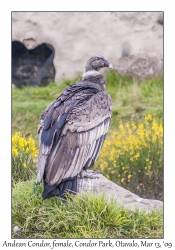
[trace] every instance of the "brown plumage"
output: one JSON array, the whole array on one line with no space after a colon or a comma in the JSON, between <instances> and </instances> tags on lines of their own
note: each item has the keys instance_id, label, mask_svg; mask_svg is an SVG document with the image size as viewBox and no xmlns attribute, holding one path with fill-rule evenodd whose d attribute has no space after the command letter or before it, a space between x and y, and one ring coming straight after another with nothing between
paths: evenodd
<instances>
[{"instance_id":1,"label":"brown plumage","mask_svg":"<svg viewBox=\"0 0 175 250\"><path fill-rule=\"evenodd\" d=\"M85 170L93 166L95 161L97 158L110 125L112 110L112 106L111 99L105 91L105 86L106 82L103 76L97 71L104 67L112 68L112 65L107 60L100 56L96 56L88 59L86 66L86 71L83 75L83 81L72 85L64 90L60 96L51 104L46 109L42 115L38 128L38 133L40 133L40 150L38 160L38 166L37 185L44 179L44 187L43 198L45 199L54 196L64 197L65 191L69 190L77 193L77 176Z\"/></svg>"}]
</instances>

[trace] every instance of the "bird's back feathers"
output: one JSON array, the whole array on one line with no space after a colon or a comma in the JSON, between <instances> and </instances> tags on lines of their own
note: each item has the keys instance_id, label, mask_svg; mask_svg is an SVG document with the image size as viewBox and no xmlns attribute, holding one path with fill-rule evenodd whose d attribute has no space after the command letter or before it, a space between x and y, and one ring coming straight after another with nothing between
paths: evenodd
<instances>
[{"instance_id":1,"label":"bird's back feathers","mask_svg":"<svg viewBox=\"0 0 175 250\"><path fill-rule=\"evenodd\" d=\"M87 169L92 166L97 158L104 141L105 137L110 125L110 121L112 112L111 99L105 91L104 84L99 84L86 80L72 85L64 90L60 96L52 103L48 106L42 115L38 128L38 133L40 133L40 150L38 160L38 166L37 183L40 183L44 178L44 189L43 198L48 198L55 195L60 196L68 189L76 192L77 180L77 176L82 169ZM101 79L101 75L99 74L99 79Z\"/></svg>"}]
</instances>

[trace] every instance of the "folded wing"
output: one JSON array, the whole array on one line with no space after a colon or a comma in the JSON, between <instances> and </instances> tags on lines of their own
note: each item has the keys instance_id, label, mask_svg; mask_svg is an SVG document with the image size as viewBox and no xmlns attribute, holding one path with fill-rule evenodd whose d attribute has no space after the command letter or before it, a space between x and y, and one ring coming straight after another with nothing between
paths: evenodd
<instances>
[{"instance_id":1,"label":"folded wing","mask_svg":"<svg viewBox=\"0 0 175 250\"><path fill-rule=\"evenodd\" d=\"M94 163L97 158L104 141L105 137L110 125L111 113L112 115L111 101L110 96L95 85L86 82L81 82L66 89L59 98L47 108L41 117L41 120L38 129L40 136L40 150L38 164L38 169L37 182L40 183L44 177L45 181L50 185L57 185L66 180L73 178L79 174L82 169L86 169L93 166Z\"/></svg>"}]
</instances>

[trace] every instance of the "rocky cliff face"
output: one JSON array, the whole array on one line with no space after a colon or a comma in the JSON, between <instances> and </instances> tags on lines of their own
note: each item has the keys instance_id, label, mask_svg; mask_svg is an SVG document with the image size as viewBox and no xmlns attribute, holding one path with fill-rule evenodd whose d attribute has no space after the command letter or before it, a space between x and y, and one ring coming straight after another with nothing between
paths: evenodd
<instances>
[{"instance_id":1,"label":"rocky cliff face","mask_svg":"<svg viewBox=\"0 0 175 250\"><path fill-rule=\"evenodd\" d=\"M65 77L73 77L84 72L85 62L93 55L102 55L114 64L114 68L122 74L130 74L141 80L148 77L161 73L163 69L163 14L160 12L12 12L12 40L22 42L27 49L31 50L44 43L51 45L55 51L53 63L56 70L55 81Z\"/></svg>"}]
</instances>

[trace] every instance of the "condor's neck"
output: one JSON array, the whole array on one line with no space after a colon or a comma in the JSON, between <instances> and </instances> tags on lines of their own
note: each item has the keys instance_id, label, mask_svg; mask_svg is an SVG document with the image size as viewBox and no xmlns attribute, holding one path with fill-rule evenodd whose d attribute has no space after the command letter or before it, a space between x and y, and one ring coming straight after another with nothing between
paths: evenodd
<instances>
[{"instance_id":1,"label":"condor's neck","mask_svg":"<svg viewBox=\"0 0 175 250\"><path fill-rule=\"evenodd\" d=\"M83 81L89 81L95 83L99 85L104 89L105 89L106 80L105 79L98 71L92 70L93 71L88 71L84 73L83 72L82 78L83 76Z\"/></svg>"}]
</instances>

